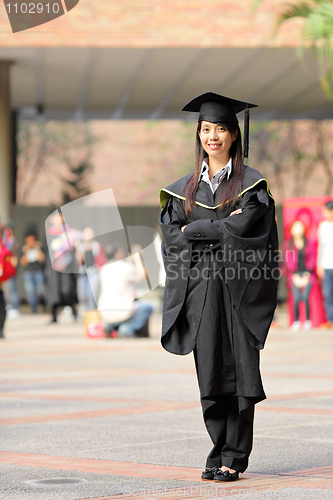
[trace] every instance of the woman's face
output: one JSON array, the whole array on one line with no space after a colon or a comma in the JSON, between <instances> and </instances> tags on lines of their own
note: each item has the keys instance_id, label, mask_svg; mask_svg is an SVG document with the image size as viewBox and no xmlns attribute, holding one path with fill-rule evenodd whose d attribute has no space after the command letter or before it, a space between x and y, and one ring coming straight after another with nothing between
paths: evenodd
<instances>
[{"instance_id":1,"label":"woman's face","mask_svg":"<svg viewBox=\"0 0 333 500\"><path fill-rule=\"evenodd\" d=\"M205 151L209 156L216 157L225 157L229 154L231 146L234 141L237 137L237 133L231 134L228 129L224 126L217 124L205 121L201 122L201 128L199 134L200 139L203 147Z\"/></svg>"}]
</instances>

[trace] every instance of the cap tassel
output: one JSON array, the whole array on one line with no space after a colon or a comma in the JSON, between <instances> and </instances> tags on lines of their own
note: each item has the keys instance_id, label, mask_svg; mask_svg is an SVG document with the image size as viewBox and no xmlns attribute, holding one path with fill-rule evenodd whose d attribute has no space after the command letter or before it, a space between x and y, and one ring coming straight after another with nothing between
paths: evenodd
<instances>
[{"instance_id":1,"label":"cap tassel","mask_svg":"<svg viewBox=\"0 0 333 500\"><path fill-rule=\"evenodd\" d=\"M249 110L247 104L244 113L245 113L244 118L244 143L243 148L244 164L248 165L249 151L249 127L250 115Z\"/></svg>"}]
</instances>

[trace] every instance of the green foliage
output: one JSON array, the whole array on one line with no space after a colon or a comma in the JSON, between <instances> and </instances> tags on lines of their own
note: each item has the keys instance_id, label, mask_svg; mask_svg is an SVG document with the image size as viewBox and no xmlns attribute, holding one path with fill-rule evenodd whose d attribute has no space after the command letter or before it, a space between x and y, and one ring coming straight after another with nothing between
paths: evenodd
<instances>
[{"instance_id":1,"label":"green foliage","mask_svg":"<svg viewBox=\"0 0 333 500\"><path fill-rule=\"evenodd\" d=\"M333 34L333 3L326 1L319 4L317 8L309 12L306 26L305 31L305 35L309 37L310 40L316 41L320 39L331 38Z\"/></svg>"},{"instance_id":2,"label":"green foliage","mask_svg":"<svg viewBox=\"0 0 333 500\"><path fill-rule=\"evenodd\" d=\"M302 17L307 18L311 12L313 8L309 2L301 1L300 3L296 4L291 4L287 5L284 11L280 13L277 19L276 24L278 28L283 22L296 17Z\"/></svg>"},{"instance_id":3,"label":"green foliage","mask_svg":"<svg viewBox=\"0 0 333 500\"><path fill-rule=\"evenodd\" d=\"M303 31L304 38L310 41L314 52L319 62L321 73L320 82L325 94L329 100L333 100L332 88L333 78L333 2L323 1L310 13Z\"/></svg>"},{"instance_id":4,"label":"green foliage","mask_svg":"<svg viewBox=\"0 0 333 500\"><path fill-rule=\"evenodd\" d=\"M259 6L261 4L266 0L254 0L252 6L252 7L255 11ZM311 6L313 6L313 4L318 4L322 3L322 0L311 0L307 2L299 2L302 3L306 3ZM287 4L290 5L294 5L292 4ZM326 0L328 1L330 0Z\"/></svg>"},{"instance_id":5,"label":"green foliage","mask_svg":"<svg viewBox=\"0 0 333 500\"><path fill-rule=\"evenodd\" d=\"M333 0L310 0L308 1L302 0L297 2L287 4L277 17L274 33L275 37L278 29L284 22L297 17L301 17L306 20L302 33L303 38L305 42L310 42L313 51L319 62L320 68L320 83L327 98L333 100L332 86L333 82ZM255 0L252 7L255 9L265 0Z\"/></svg>"}]
</instances>

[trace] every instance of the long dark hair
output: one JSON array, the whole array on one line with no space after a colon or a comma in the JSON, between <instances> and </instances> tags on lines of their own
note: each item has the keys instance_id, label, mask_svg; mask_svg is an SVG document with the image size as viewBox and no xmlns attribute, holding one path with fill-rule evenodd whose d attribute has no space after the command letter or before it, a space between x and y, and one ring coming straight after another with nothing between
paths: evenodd
<instances>
[{"instance_id":1,"label":"long dark hair","mask_svg":"<svg viewBox=\"0 0 333 500\"><path fill-rule=\"evenodd\" d=\"M244 169L242 143L241 133L238 123L236 126L226 123L218 123L227 129L232 135L237 133L237 137L233 142L230 149L230 155L232 159L232 169L230 177L221 193L220 199L217 201L218 209L221 210L227 206L234 206L242 189L242 181L244 174ZM197 128L196 135L195 164L195 170L186 183L184 189L183 193L185 197L185 211L187 215L191 214L195 206L195 195L198 188L198 182L203 160L207 154L202 146L199 134L201 129L202 122L200 121Z\"/></svg>"}]
</instances>

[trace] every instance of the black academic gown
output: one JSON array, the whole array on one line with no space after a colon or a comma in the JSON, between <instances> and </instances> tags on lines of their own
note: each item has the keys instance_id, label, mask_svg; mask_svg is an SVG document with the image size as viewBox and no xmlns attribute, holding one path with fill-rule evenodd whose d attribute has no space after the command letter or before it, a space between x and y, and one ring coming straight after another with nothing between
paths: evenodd
<instances>
[{"instance_id":1,"label":"black academic gown","mask_svg":"<svg viewBox=\"0 0 333 500\"><path fill-rule=\"evenodd\" d=\"M217 210L217 202L220 191L228 181L223 180L214 194L207 183L200 181L196 196L196 207L190 217L185 215L183 189L189 176L185 176L161 191L161 211L160 224L163 235L162 252L166 273L166 281L163 305L162 346L171 353L185 355L194 350L201 400L204 412L217 401L219 397L231 394L238 396L239 413L251 411L252 405L266 398L262 385L259 367L259 350L263 348L276 305L277 291L278 242L274 201L269 192L267 183L259 172L246 166L241 190L236 207ZM230 216L231 211L242 208L242 214ZM184 233L179 229L186 224Z\"/></svg>"}]
</instances>

